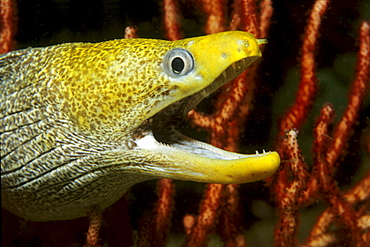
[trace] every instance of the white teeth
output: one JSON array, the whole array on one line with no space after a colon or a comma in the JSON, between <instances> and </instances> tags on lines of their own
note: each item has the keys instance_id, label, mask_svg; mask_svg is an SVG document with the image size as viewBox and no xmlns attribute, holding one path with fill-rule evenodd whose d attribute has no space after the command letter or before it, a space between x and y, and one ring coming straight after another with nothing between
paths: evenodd
<instances>
[{"instance_id":1,"label":"white teeth","mask_svg":"<svg viewBox=\"0 0 370 247\"><path fill-rule=\"evenodd\" d=\"M243 68L246 68L246 63L245 59L241 59L243 60L240 60L240 63Z\"/></svg>"},{"instance_id":2,"label":"white teeth","mask_svg":"<svg viewBox=\"0 0 370 247\"><path fill-rule=\"evenodd\" d=\"M263 154L266 154L265 150L263 148ZM258 156L259 153L256 149L256 153Z\"/></svg>"},{"instance_id":3,"label":"white teeth","mask_svg":"<svg viewBox=\"0 0 370 247\"><path fill-rule=\"evenodd\" d=\"M237 69L236 63L234 63L231 65L234 71L238 70Z\"/></svg>"},{"instance_id":4,"label":"white teeth","mask_svg":"<svg viewBox=\"0 0 370 247\"><path fill-rule=\"evenodd\" d=\"M221 73L222 77L226 80L224 81L227 82L235 78L247 67L247 62L245 58L234 63L229 67Z\"/></svg>"}]
</instances>

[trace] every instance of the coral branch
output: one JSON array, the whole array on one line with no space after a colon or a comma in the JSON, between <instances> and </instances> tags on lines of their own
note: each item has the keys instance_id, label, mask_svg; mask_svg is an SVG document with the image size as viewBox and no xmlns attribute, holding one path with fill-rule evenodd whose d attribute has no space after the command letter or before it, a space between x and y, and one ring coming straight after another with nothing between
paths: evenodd
<instances>
[{"instance_id":1,"label":"coral branch","mask_svg":"<svg viewBox=\"0 0 370 247\"><path fill-rule=\"evenodd\" d=\"M335 113L330 105L323 106L321 113L314 130L314 145L313 150L314 164L310 174L305 173L306 169L302 164L297 164L296 168L283 164L277 178L274 192L280 213L280 221L275 231L275 238L278 246L296 246L294 232L298 215L294 215L300 206L318 198L324 199L330 207L320 218L313 230L305 246L326 246L323 244L344 243L350 243L354 246L363 246L368 235L363 232L367 225L361 223L366 217L354 210L353 201L360 201L359 196L354 200L352 193L358 193L363 200L369 196L364 194L363 190L369 191L367 177L349 194L343 195L334 179L335 169L338 164L337 159L343 153L344 143L348 141L351 129L356 119L365 94L368 81L370 56L369 55L369 25L365 21L360 28L360 49L358 56L357 73L349 97L349 102L342 118L335 128L332 137L328 131ZM280 142L280 150L281 156L293 163L296 156L297 151L285 142ZM337 226L337 232L327 230L334 222ZM291 195L299 199L299 203L286 196ZM305 182L308 189L302 190ZM299 119L294 117L292 123ZM286 123L291 120L282 119ZM293 227L289 232L289 225ZM301 177L296 175L301 173Z\"/></svg>"},{"instance_id":2,"label":"coral branch","mask_svg":"<svg viewBox=\"0 0 370 247\"><path fill-rule=\"evenodd\" d=\"M239 206L239 194L238 190L239 186L234 184L230 184L225 186L225 196L222 204L219 222L218 227L218 231L220 234L221 238L225 245L230 247L237 246L239 247L246 246L246 241L244 237L240 232L241 209Z\"/></svg>"},{"instance_id":3,"label":"coral branch","mask_svg":"<svg viewBox=\"0 0 370 247\"><path fill-rule=\"evenodd\" d=\"M183 219L183 223L185 231L185 234L188 235L192 232L191 231L195 224L196 220L194 216L187 214L189 215L185 215Z\"/></svg>"},{"instance_id":4,"label":"coral branch","mask_svg":"<svg viewBox=\"0 0 370 247\"><path fill-rule=\"evenodd\" d=\"M224 8L225 10L224 1L222 0L200 0L203 9L207 16L207 18L205 28L205 33L210 34L225 31L225 19Z\"/></svg>"},{"instance_id":5,"label":"coral branch","mask_svg":"<svg viewBox=\"0 0 370 247\"><path fill-rule=\"evenodd\" d=\"M346 237L349 242L361 245L363 242L360 229L357 225L358 218L352 208L342 195L339 189L333 180L336 165L336 161L343 152L344 144L349 138L351 129L357 117L358 112L366 91L366 87L368 83L370 56L370 36L368 23L365 22L361 25L359 38L360 42L360 47L358 55L357 72L355 79L352 85L351 93L349 96L349 102L342 118L335 128L333 136L330 141L325 138L328 136L327 129L316 135L316 147L314 151L316 155L315 164L317 175L318 183L321 188L321 193L335 214L339 215L346 233ZM319 122L316 129L325 124L325 121Z\"/></svg>"},{"instance_id":6,"label":"coral branch","mask_svg":"<svg viewBox=\"0 0 370 247\"><path fill-rule=\"evenodd\" d=\"M1 0L0 3L1 8L0 9L0 54L3 54L8 52L12 50L13 42L13 38L15 30L15 5L14 1L10 0Z\"/></svg>"},{"instance_id":7,"label":"coral branch","mask_svg":"<svg viewBox=\"0 0 370 247\"><path fill-rule=\"evenodd\" d=\"M306 243L302 246L306 247L311 246L327 246L338 240L337 239L337 235L329 229L330 226L333 222L337 214L333 212L332 208L329 208L323 212L312 230L309 237ZM357 205L367 200L368 202L370 199L370 172L362 180L344 195L346 201L352 208ZM357 222L358 226L362 231L362 241L365 241L367 239L363 239L367 236L366 232L370 225L361 222L365 219L369 219L367 214L367 217L363 217L359 218Z\"/></svg>"},{"instance_id":8,"label":"coral branch","mask_svg":"<svg viewBox=\"0 0 370 247\"><path fill-rule=\"evenodd\" d=\"M181 16L178 8L178 4L176 0L164 0L163 4L164 8L164 24L166 32L166 37L170 40L178 40L182 38L182 34L180 32L180 16Z\"/></svg>"},{"instance_id":9,"label":"coral branch","mask_svg":"<svg viewBox=\"0 0 370 247\"><path fill-rule=\"evenodd\" d=\"M293 128L299 128L305 119L309 110L311 109L316 92L317 79L315 75L315 70L314 53L318 31L322 17L327 7L328 1L316 1L310 15L306 30L302 47L301 70L301 79L295 101L292 107L288 110L279 123L279 128L277 149L282 159L287 161L281 165L276 178L276 184L272 187L274 191L275 200L278 205L279 214L280 218L275 229L275 242L276 246L297 246L298 209L300 205L304 200L301 197L307 196L306 187L307 169L300 155L300 152L296 138L297 133ZM282 138L288 129L289 131L286 138Z\"/></svg>"},{"instance_id":10,"label":"coral branch","mask_svg":"<svg viewBox=\"0 0 370 247\"><path fill-rule=\"evenodd\" d=\"M230 18L229 30L236 30L241 27L240 26L242 20L241 17L241 0L234 0L232 4L232 12Z\"/></svg>"},{"instance_id":11,"label":"coral branch","mask_svg":"<svg viewBox=\"0 0 370 247\"><path fill-rule=\"evenodd\" d=\"M242 16L242 25L241 29L251 33L255 35L256 37L260 37L259 26L260 21L259 18L256 7L256 0L241 0Z\"/></svg>"},{"instance_id":12,"label":"coral branch","mask_svg":"<svg viewBox=\"0 0 370 247\"><path fill-rule=\"evenodd\" d=\"M171 179L160 179L157 183L157 188L158 200L155 207L154 212L155 219L154 220L154 231L152 232L155 243L162 243L164 247L166 242L168 232L170 225L174 203L173 195L175 194L174 189L175 191L174 185Z\"/></svg>"},{"instance_id":13,"label":"coral branch","mask_svg":"<svg viewBox=\"0 0 370 247\"><path fill-rule=\"evenodd\" d=\"M314 164L323 164L325 161L325 156L330 139L329 131L329 127L332 123L334 115L334 110L330 104L326 104L321 110L321 113L319 117L316 122L316 125L314 129L314 133L313 156ZM302 197L302 202L307 203L311 202L318 197L319 184L318 177L320 176L324 177L326 173L329 174L328 167L324 166L319 168L315 167L312 171L312 173L308 182L307 190L303 192ZM324 174L319 175L323 172Z\"/></svg>"},{"instance_id":14,"label":"coral branch","mask_svg":"<svg viewBox=\"0 0 370 247\"><path fill-rule=\"evenodd\" d=\"M86 243L85 247L98 247L99 237L99 233L102 223L102 212L104 211L99 208L95 208L90 212L88 216L89 220L89 226L87 234Z\"/></svg>"},{"instance_id":15,"label":"coral branch","mask_svg":"<svg viewBox=\"0 0 370 247\"><path fill-rule=\"evenodd\" d=\"M137 31L134 27L130 26L129 26L125 28L125 31L124 38L128 39L132 38L136 38L138 37L136 31Z\"/></svg>"},{"instance_id":16,"label":"coral branch","mask_svg":"<svg viewBox=\"0 0 370 247\"><path fill-rule=\"evenodd\" d=\"M227 150L232 151L237 151L237 142L239 134L238 128L242 124L239 124L240 120L244 122L249 109L250 109L250 105L245 105L244 112L239 112L244 118L239 120L237 124L236 123L232 124L231 122L236 119L236 115L242 105L244 99L248 94L248 99L251 101L255 84L253 82L246 84L251 81L246 81L247 73L251 71L251 68L255 69L255 65L252 65L252 67L243 72L238 78L234 80L227 91L225 87L221 89L224 93L220 95L218 101L215 106L215 109L218 114L213 116L213 125L211 135L211 144L220 147L225 148L228 146L235 149L227 148ZM236 139L232 139L234 143L232 144L227 142L228 136L228 131L236 131L231 137L237 137ZM251 72L252 76L255 73Z\"/></svg>"},{"instance_id":17,"label":"coral branch","mask_svg":"<svg viewBox=\"0 0 370 247\"><path fill-rule=\"evenodd\" d=\"M357 72L351 90L349 98L349 102L346 109L344 114L338 125L336 126L333 137L334 141L328 151L327 157L327 161L330 166L334 164L342 152L344 145L347 141L349 137L349 133L351 130L357 118L358 112L360 107L362 103L367 90L366 90L369 86L369 76L370 54L370 28L368 22L363 22L360 28L360 33L359 37L360 47L358 54L358 60L356 68Z\"/></svg>"},{"instance_id":18,"label":"coral branch","mask_svg":"<svg viewBox=\"0 0 370 247\"><path fill-rule=\"evenodd\" d=\"M215 146L231 151L237 151L239 148L239 136L244 130L245 122L251 108L255 85L255 78L257 65L253 64L236 79L223 87L214 106L214 114L210 116L203 116L196 111L192 111L187 115L192 121L193 126L207 130L210 134L210 143ZM197 218L196 225L192 228L187 223L186 231L191 231L191 235L188 235L186 242L189 246L200 246L193 244L197 243L202 245L206 242L205 237L213 227L215 219L210 218L205 225L204 220L205 214L208 218L209 212L212 212L212 217L216 217L219 213L215 205L222 204L222 212L220 220L222 222L223 228L220 234L224 242L229 246L244 245L245 241L244 236L240 232L237 221L240 216L240 212L238 212L238 194L236 185L228 185L225 191L226 197L221 197L221 194L215 194L222 192L221 185L208 185L201 206L201 213ZM253 33L258 37L261 24L260 24L255 0L247 1L235 1L233 5L232 22L229 28L236 29L243 23L242 29ZM224 17L220 17L223 13L222 1L215 1L207 5L208 1L203 1L203 6L208 16L206 27L206 32L211 33L224 30ZM270 16L272 12L271 5L270 8L266 7L263 11L268 11L265 16ZM192 222L188 216L186 223ZM264 28L267 28L267 23L264 23ZM215 202L216 198L221 201ZM230 208L227 212L223 210ZM264 21L268 22L268 17ZM193 236L191 241L189 236ZM241 2L243 6L239 6Z\"/></svg>"},{"instance_id":19,"label":"coral branch","mask_svg":"<svg viewBox=\"0 0 370 247\"><path fill-rule=\"evenodd\" d=\"M305 183L307 175L306 168L302 159L300 150L296 139L298 134L296 130L290 130L286 135L286 137L283 142L285 153L287 160L283 165L284 169L278 174L278 186L275 187L275 193L277 205L280 217L274 233L275 237L275 246L296 246L297 242L298 216L299 201L300 196L306 185ZM290 173L293 181L290 181L289 174Z\"/></svg>"},{"instance_id":20,"label":"coral branch","mask_svg":"<svg viewBox=\"0 0 370 247\"><path fill-rule=\"evenodd\" d=\"M205 197L200 205L200 210L199 215L197 218L195 226L192 229L190 234L186 235L185 242L184 246L204 246L208 241L207 237L210 232L214 229L219 212L220 203L223 189L225 185L217 184L207 184L207 188L204 194Z\"/></svg>"},{"instance_id":21,"label":"coral branch","mask_svg":"<svg viewBox=\"0 0 370 247\"><path fill-rule=\"evenodd\" d=\"M262 38L266 38L267 36L270 25L270 20L273 13L272 1L270 0L262 0L260 4L261 13L260 16L260 27L259 25L260 37Z\"/></svg>"},{"instance_id":22,"label":"coral branch","mask_svg":"<svg viewBox=\"0 0 370 247\"><path fill-rule=\"evenodd\" d=\"M188 113L187 117L190 121L191 119L191 125L196 128L198 128L198 130L203 129L207 131L209 131L211 130L212 122L213 122L211 117L209 116L205 116L194 110L192 110Z\"/></svg>"},{"instance_id":23,"label":"coral branch","mask_svg":"<svg viewBox=\"0 0 370 247\"><path fill-rule=\"evenodd\" d=\"M323 15L325 14L329 1L330 0L317 0L314 5L309 17L303 40L301 63L301 79L299 83L299 87L294 104L290 108L282 118L279 125L279 136L284 136L285 131L294 128L300 129L308 113L312 107L312 105L316 96L317 79L315 71L315 49L319 33L319 29Z\"/></svg>"}]
</instances>

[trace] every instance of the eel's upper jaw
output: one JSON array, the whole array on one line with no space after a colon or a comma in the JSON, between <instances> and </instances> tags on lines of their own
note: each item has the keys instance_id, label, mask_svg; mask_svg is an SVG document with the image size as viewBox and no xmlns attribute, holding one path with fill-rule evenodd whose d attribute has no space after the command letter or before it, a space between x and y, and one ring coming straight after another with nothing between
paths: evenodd
<instances>
[{"instance_id":1,"label":"eel's upper jaw","mask_svg":"<svg viewBox=\"0 0 370 247\"><path fill-rule=\"evenodd\" d=\"M180 100L180 104L183 104L182 108L183 117L185 117L187 113L197 105L205 98L214 92L218 89L223 85L229 82L237 77L248 67L260 57L258 56L252 56L239 60L232 64L227 68L214 80L212 84L196 93L184 99ZM160 112L165 112L165 109ZM170 105L169 108L174 107ZM174 105L176 105L176 101L175 103Z\"/></svg>"},{"instance_id":2,"label":"eel's upper jaw","mask_svg":"<svg viewBox=\"0 0 370 247\"><path fill-rule=\"evenodd\" d=\"M212 84L193 95L183 99L170 105L158 113L141 126L139 133L133 140L135 144L134 149L148 151L162 154L167 157L168 162L162 161L157 164L153 164L148 170L157 176L181 180L186 180L210 183L245 183L260 180L270 176L276 171L280 163L279 155L275 152L264 152L260 154L247 155L230 152L220 149L208 144L195 140L183 135L179 130L179 124L186 113L196 105L203 99L218 89L222 85L235 78L259 57L249 57L238 61L229 66Z\"/></svg>"}]
</instances>

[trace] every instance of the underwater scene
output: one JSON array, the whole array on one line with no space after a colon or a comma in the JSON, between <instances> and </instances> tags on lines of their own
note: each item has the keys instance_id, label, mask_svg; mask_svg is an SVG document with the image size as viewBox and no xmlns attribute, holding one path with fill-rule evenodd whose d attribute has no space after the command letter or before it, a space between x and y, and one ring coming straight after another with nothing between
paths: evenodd
<instances>
[{"instance_id":1,"label":"underwater scene","mask_svg":"<svg viewBox=\"0 0 370 247\"><path fill-rule=\"evenodd\" d=\"M318 0L306 1L242 0L139 0L135 1L113 0L1 0L0 72L2 219L2 246L164 246L262 246L365 246L370 240L370 101L369 95L370 53L370 2L365 0L341 1Z\"/></svg>"}]
</instances>

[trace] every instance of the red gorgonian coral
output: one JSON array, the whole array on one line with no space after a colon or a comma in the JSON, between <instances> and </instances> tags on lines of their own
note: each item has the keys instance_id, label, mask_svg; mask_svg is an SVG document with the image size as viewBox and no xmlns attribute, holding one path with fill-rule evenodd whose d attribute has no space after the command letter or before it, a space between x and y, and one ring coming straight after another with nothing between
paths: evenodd
<instances>
[{"instance_id":1,"label":"red gorgonian coral","mask_svg":"<svg viewBox=\"0 0 370 247\"><path fill-rule=\"evenodd\" d=\"M306 25L300 57L300 80L295 100L279 121L275 146L281 157L282 163L278 172L266 181L271 193L278 218L276 224L273 238L276 246L363 246L370 241L370 173L368 168L358 181L346 190L339 186L336 177L336 170L341 166L347 143L351 141L350 138L369 88L370 32L369 22L364 21L360 24L358 39L359 49L357 57L356 71L348 97L348 103L340 120L334 123L334 107L329 104L323 105L313 130L312 163L306 164L300 148L300 131L310 115L319 93L316 56L321 24L326 21L322 19L330 10L328 0L317 0L310 11ZM223 87L219 93L211 113L206 114L196 109L189 113L189 122L192 127L207 133L211 144L232 151L239 151L241 135L245 134L245 124L251 114L257 83L256 77L258 65L256 62L236 79ZM216 229L222 241L227 246L246 246L248 241L243 231L241 217L244 212L240 192L240 186L234 185L207 184L197 215L183 215L184 232L185 236L183 246L205 246ZM208 34L228 30L244 30L252 33L258 38L267 38L273 11L272 0L235 0L229 5L223 0L196 0L192 1L205 17L204 33ZM171 226L174 204L175 186L171 180L165 179L157 181L157 198L151 215L143 215L136 237L137 246L165 246ZM108 225L100 240L97 233L101 224L101 215L97 215L91 225L88 235L92 244L107 243L111 246L132 245L132 230L126 220L120 233L115 231L116 226ZM166 37L172 41L183 37L181 18L181 4L175 0L163 0L163 17ZM5 53L12 49L14 30L14 7L11 0L1 0L1 25L0 52ZM302 244L298 239L301 214L299 210L312 206L317 200L325 202L327 207L317 219L308 236ZM68 238L59 237L43 242L57 246L65 246ZM136 38L135 29L128 27L125 38ZM122 222L119 208L113 206L116 211L111 218L117 218L117 224ZM365 139L365 152L370 156L370 137ZM62 231L73 231L72 223L66 222ZM125 239L118 243L112 237L125 233ZM3 246L7 245L8 231L3 234ZM47 228L57 228L57 222ZM30 228L36 224L24 223Z\"/></svg>"}]
</instances>

